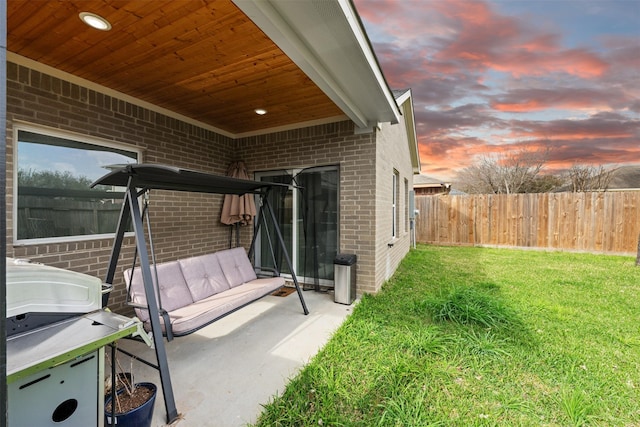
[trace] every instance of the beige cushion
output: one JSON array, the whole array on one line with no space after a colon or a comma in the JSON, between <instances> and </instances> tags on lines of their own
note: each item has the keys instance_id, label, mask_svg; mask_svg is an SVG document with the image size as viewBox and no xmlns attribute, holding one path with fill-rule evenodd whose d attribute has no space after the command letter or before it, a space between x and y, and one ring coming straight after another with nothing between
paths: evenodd
<instances>
[{"instance_id":1,"label":"beige cushion","mask_svg":"<svg viewBox=\"0 0 640 427\"><path fill-rule=\"evenodd\" d=\"M185 281L178 261L174 261L157 265L157 274L159 282L159 291L162 308L168 312L188 305L193 303L193 299ZM143 305L147 304L141 270L140 267L136 267L130 284L129 281L131 270L129 269L124 272L126 285L131 288L131 294L132 302ZM136 309L137 316L143 321L149 320L149 316L147 310ZM153 264L151 267L151 275L155 287L155 274Z\"/></svg>"},{"instance_id":2,"label":"beige cushion","mask_svg":"<svg viewBox=\"0 0 640 427\"><path fill-rule=\"evenodd\" d=\"M228 313L231 311L269 294L283 286L285 282L283 278L279 277L274 278L258 279L244 285L235 287L209 297L203 300L195 302L187 306L175 310L169 313L171 321L173 333L178 336L190 333ZM147 321L144 326L149 330L150 326ZM160 323L164 332L164 323L162 320Z\"/></svg>"},{"instance_id":3,"label":"beige cushion","mask_svg":"<svg viewBox=\"0 0 640 427\"><path fill-rule=\"evenodd\" d=\"M216 253L222 270L227 281L232 288L241 284L249 282L257 278L255 271L249 260L245 248L239 247L221 251Z\"/></svg>"},{"instance_id":4,"label":"beige cushion","mask_svg":"<svg viewBox=\"0 0 640 427\"><path fill-rule=\"evenodd\" d=\"M194 302L201 300L230 288L221 268L216 254L208 254L178 261L183 275Z\"/></svg>"},{"instance_id":5,"label":"beige cushion","mask_svg":"<svg viewBox=\"0 0 640 427\"><path fill-rule=\"evenodd\" d=\"M280 277L258 279L244 249L236 248L215 253L157 265L157 270L162 306L169 314L173 332L176 336L188 334L238 308L269 294L283 286L285 281ZM132 280L129 284L130 270L125 271L125 281L131 289L133 303L146 305L146 301L140 268L136 267ZM145 329L150 330L149 316L146 309L136 309L136 314L145 324ZM160 319L161 328L165 331L164 321ZM155 284L155 277L152 265L152 276Z\"/></svg>"}]
</instances>

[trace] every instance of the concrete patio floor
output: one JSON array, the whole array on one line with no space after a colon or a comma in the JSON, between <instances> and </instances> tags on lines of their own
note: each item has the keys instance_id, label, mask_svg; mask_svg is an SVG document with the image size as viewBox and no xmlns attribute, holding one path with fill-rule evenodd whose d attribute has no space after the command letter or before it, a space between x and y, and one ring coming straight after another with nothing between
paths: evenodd
<instances>
[{"instance_id":1,"label":"concrete patio floor","mask_svg":"<svg viewBox=\"0 0 640 427\"><path fill-rule=\"evenodd\" d=\"M268 296L188 336L176 338L166 346L177 410L183 418L173 425L184 427L194 426L229 427L242 426L256 421L264 405L275 395L282 392L287 383L318 351L352 311L353 306L334 303L333 293L320 293L304 290L303 295L310 313L305 317L298 297L295 292L285 297ZM136 382L154 382L158 387L152 426L166 426L166 414L158 372L138 362L133 362L133 371ZM121 339L119 346L155 363L155 352L143 344ZM118 357L125 370L129 369L129 358L122 353Z\"/></svg>"}]
</instances>

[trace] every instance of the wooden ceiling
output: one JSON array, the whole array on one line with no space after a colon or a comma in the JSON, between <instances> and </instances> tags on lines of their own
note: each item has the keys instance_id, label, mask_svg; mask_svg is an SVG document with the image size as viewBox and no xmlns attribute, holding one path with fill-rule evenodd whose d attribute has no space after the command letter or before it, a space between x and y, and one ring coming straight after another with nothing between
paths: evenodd
<instances>
[{"instance_id":1,"label":"wooden ceiling","mask_svg":"<svg viewBox=\"0 0 640 427\"><path fill-rule=\"evenodd\" d=\"M57 0L51 1L9 0L7 4L7 38L9 51L202 122L235 135L343 115L342 111L245 15L229 0L181 0L177 1L119 0ZM99 31L86 26L77 16L83 11L95 13L107 19L113 27L110 31ZM262 107L269 112L261 117L253 111Z\"/></svg>"}]
</instances>

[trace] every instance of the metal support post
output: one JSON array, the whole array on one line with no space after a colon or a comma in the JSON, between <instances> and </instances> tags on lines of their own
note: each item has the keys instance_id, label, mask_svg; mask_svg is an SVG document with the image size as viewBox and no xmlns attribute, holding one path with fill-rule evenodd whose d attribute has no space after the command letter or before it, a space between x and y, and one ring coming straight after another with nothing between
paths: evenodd
<instances>
[{"instance_id":1,"label":"metal support post","mask_svg":"<svg viewBox=\"0 0 640 427\"><path fill-rule=\"evenodd\" d=\"M271 218L273 222L275 232L282 249L285 260L291 272L292 278L298 294L305 315L309 314L303 295L296 276L295 272L279 227L274 213L269 203L268 198L264 197L263 200L264 206L269 213Z\"/></svg>"},{"instance_id":2,"label":"metal support post","mask_svg":"<svg viewBox=\"0 0 640 427\"><path fill-rule=\"evenodd\" d=\"M154 340L156 354L163 393L167 418L167 423L170 424L178 417L170 376L163 336L159 317L160 317L150 265L143 225L135 188L130 184L127 189L126 194L129 203L135 236L135 240L140 258L140 268L143 280L150 319L151 327Z\"/></svg>"}]
</instances>

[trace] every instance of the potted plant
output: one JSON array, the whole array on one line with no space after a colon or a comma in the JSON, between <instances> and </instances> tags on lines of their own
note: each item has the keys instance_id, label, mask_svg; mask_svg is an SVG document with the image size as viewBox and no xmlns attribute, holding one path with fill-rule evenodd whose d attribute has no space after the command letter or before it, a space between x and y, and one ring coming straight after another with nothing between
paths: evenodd
<instances>
[{"instance_id":1,"label":"potted plant","mask_svg":"<svg viewBox=\"0 0 640 427\"><path fill-rule=\"evenodd\" d=\"M148 382L134 383L132 373L122 371L117 359L116 362L120 371L116 376L115 382L112 378L105 388L105 426L132 427L150 427L152 419L157 389L155 384Z\"/></svg>"}]
</instances>

